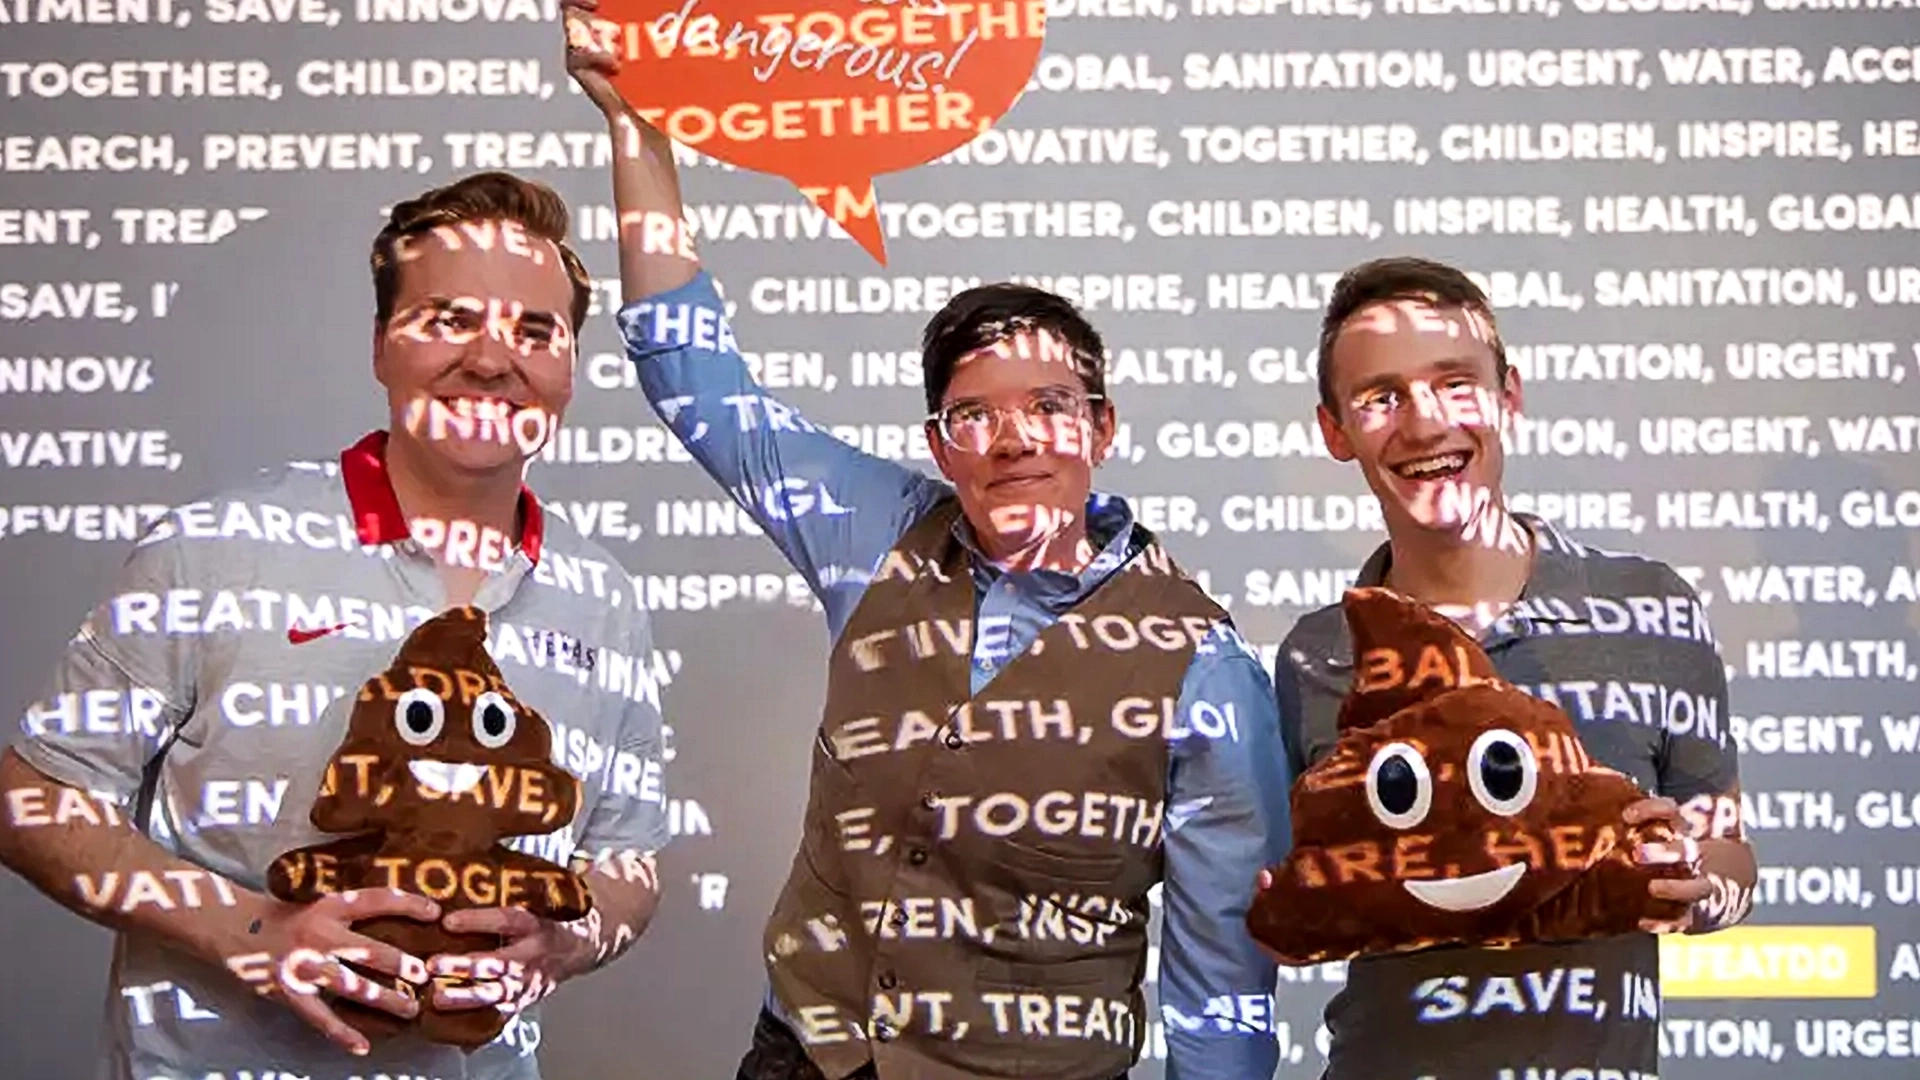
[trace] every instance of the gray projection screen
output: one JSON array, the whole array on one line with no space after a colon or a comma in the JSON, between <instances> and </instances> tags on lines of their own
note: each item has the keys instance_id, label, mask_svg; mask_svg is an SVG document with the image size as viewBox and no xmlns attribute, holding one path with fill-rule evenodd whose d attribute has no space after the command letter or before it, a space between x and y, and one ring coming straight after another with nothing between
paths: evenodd
<instances>
[{"instance_id":1,"label":"gray projection screen","mask_svg":"<svg viewBox=\"0 0 1920 1080\"><path fill-rule=\"evenodd\" d=\"M1750 824L1764 867L1750 929L1668 944L1664 1072L1681 1080L1863 1080L1920 1076L1920 782L1916 415L1920 410L1920 5L1897 0L1057 0L1035 83L999 128L940 162L880 180L891 264L882 270L782 181L687 157L683 186L750 359L770 390L864 448L931 468L921 434L917 333L940 295L1014 275L1083 299L1108 338L1125 452L1102 472L1269 653L1302 612L1335 600L1381 532L1358 473L1327 458L1311 427L1316 314L1340 269L1383 253L1427 253L1484 276L1529 394L1508 467L1511 500L1604 547L1631 548L1675 564L1707 599L1732 677L1731 715L1706 718L1740 741ZM578 248L601 281L567 426L531 472L555 511L612 548L652 608L672 735L668 779L677 838L662 866L669 896L647 940L614 968L565 989L549 1007L541 1054L553 1079L732 1076L759 1002L759 931L794 846L827 640L803 587L661 428L636 388L612 327L615 263L601 122L565 78L552 0L0 0L0 514L5 592L4 706L19 716L149 516L285 460L325 460L385 417L370 376L367 247L388 204L479 167L504 167L554 184L576 208ZM52 1080L89 1076L107 937L1 874L0 1076ZM1282 973L1283 1076L1318 1076L1321 1005L1343 976L1338 965ZM1637 697L1610 704L1644 723L1682 722ZM1156 1024L1138 1077L1159 1080L1165 1042Z\"/></svg>"}]
</instances>

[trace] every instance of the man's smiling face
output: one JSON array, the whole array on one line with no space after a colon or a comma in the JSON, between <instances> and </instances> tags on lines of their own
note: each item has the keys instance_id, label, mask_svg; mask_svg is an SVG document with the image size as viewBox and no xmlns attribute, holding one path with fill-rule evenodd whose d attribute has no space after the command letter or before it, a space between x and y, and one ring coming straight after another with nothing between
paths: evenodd
<instances>
[{"instance_id":1,"label":"man's smiling face","mask_svg":"<svg viewBox=\"0 0 1920 1080\"><path fill-rule=\"evenodd\" d=\"M528 451L511 431L551 431L570 402L573 388L574 341L569 319L574 289L555 245L530 236L517 252L501 242L487 245L444 239L432 231L404 239L395 255L399 265L392 317L375 331L375 374L388 393L393 438L413 438L434 458L462 472L482 473L521 465ZM478 413L509 428L475 425L470 438L462 425L422 422L434 403L455 415ZM516 222L469 223L476 230L519 230ZM539 417L514 418L527 410L539 410Z\"/></svg>"},{"instance_id":2,"label":"man's smiling face","mask_svg":"<svg viewBox=\"0 0 1920 1080\"><path fill-rule=\"evenodd\" d=\"M1371 305L1353 314L1335 339L1331 363L1333 407L1322 405L1317 412L1323 436L1336 459L1356 461L1393 525L1458 534L1471 523L1461 507L1499 505L1504 458L1500 432L1521 407L1520 379L1510 368L1502 375L1493 350L1493 329L1473 311L1455 307L1438 307L1419 300L1392 300Z\"/></svg>"}]
</instances>

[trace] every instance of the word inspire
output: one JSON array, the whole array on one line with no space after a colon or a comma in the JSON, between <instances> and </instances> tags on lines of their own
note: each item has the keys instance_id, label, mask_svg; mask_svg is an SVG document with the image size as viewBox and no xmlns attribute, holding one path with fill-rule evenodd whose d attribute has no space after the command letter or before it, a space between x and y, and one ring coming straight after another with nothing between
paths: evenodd
<instances>
[{"instance_id":1,"label":"word inspire","mask_svg":"<svg viewBox=\"0 0 1920 1080\"><path fill-rule=\"evenodd\" d=\"M524 456L531 457L544 447L558 426L558 419L539 406L520 407L499 399L455 398L450 404L437 397L421 396L409 404L405 420L408 432L433 441L456 439L505 445L511 440Z\"/></svg>"},{"instance_id":2,"label":"word inspire","mask_svg":"<svg viewBox=\"0 0 1920 1080\"><path fill-rule=\"evenodd\" d=\"M700 0L687 0L684 6L657 19L649 29L657 55L664 60L679 45L693 55L757 56L765 60L751 69L756 81L768 82L784 61L801 71L824 72L844 52L839 71L852 78L870 77L904 91L941 90L943 85L928 78L949 79L980 34L980 28L971 29L950 54L940 48L896 49L894 42L916 46L937 45L931 11L909 10L898 14L872 8L848 18L824 10L804 14L770 13L757 16L761 29L751 29L737 21L719 38L720 19L712 14L692 15ZM947 19L956 37L963 20L954 12Z\"/></svg>"}]
</instances>

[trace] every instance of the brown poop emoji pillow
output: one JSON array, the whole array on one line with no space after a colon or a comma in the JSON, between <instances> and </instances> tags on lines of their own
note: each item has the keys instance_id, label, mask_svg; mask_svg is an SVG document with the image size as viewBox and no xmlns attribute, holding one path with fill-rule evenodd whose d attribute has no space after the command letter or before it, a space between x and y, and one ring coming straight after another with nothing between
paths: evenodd
<instances>
[{"instance_id":1,"label":"brown poop emoji pillow","mask_svg":"<svg viewBox=\"0 0 1920 1080\"><path fill-rule=\"evenodd\" d=\"M345 737L327 766L310 818L322 832L353 834L332 842L289 851L274 861L267 876L270 893L285 902L306 903L349 889L394 888L427 896L447 912L482 907L520 907L552 921L585 918L592 906L585 880L556 864L502 846L505 837L548 834L571 822L579 805L579 781L551 763L551 734L545 719L514 697L485 649L486 615L474 607L450 609L418 627L408 636L388 669L365 682L352 709ZM412 1030L430 1041L473 1049L494 1040L509 1016L498 1007L442 1011L432 1009L430 988L420 988L421 1010L411 1022L342 998L333 1003L343 1019L371 1040ZM357 923L354 930L419 958L490 951L503 945L498 935L449 933L439 924L387 916ZM411 995L413 986L368 968L349 964L357 973ZM472 980L438 976L434 982L454 988Z\"/></svg>"},{"instance_id":2,"label":"brown poop emoji pillow","mask_svg":"<svg viewBox=\"0 0 1920 1080\"><path fill-rule=\"evenodd\" d=\"M1640 843L1679 841L1666 825L1627 827L1622 811L1645 797L1631 779L1591 762L1564 712L1500 680L1479 644L1443 615L1383 589L1356 589L1343 599L1355 656L1355 679L1339 715L1336 748L1298 778L1291 795L1294 845L1287 861L1266 873L1246 919L1251 935L1282 964L1293 966L1452 945L1501 947L1635 932L1643 919L1672 920L1685 915L1685 905L1651 896L1652 879L1688 875L1686 865L1641 866L1633 856Z\"/></svg>"}]
</instances>

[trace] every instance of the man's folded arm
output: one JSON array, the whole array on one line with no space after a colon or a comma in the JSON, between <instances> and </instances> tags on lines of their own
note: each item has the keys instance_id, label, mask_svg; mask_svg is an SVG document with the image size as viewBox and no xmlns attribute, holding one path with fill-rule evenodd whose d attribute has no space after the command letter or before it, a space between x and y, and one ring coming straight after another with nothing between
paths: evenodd
<instances>
[{"instance_id":1,"label":"man's folded arm","mask_svg":"<svg viewBox=\"0 0 1920 1080\"><path fill-rule=\"evenodd\" d=\"M0 756L0 861L65 908L109 929L150 932L203 959L218 963L243 945L242 930L270 900L171 854L147 836L134 819L144 773L192 715L199 635L167 632L154 599L187 584L181 541L144 542L129 558L112 597L95 608L64 650L44 698L28 708L17 743ZM167 902L143 902L153 889L165 890Z\"/></svg>"},{"instance_id":2,"label":"man's folded arm","mask_svg":"<svg viewBox=\"0 0 1920 1080\"><path fill-rule=\"evenodd\" d=\"M624 302L616 321L646 397L666 425L714 480L748 513L819 596L838 574L870 572L909 526L947 490L944 485L905 465L861 452L765 392L741 356L716 283L700 266L684 231L684 213L670 143L655 130L628 116L614 125L614 178Z\"/></svg>"},{"instance_id":3,"label":"man's folded arm","mask_svg":"<svg viewBox=\"0 0 1920 1080\"><path fill-rule=\"evenodd\" d=\"M1757 859L1743 828L1737 746L1722 727L1709 736L1696 732L1664 733L1664 751L1657 762L1659 793L1679 804L1693 836L1700 844L1702 872L1713 885L1713 892L1695 904L1688 933L1708 933L1739 924L1750 914L1757 874ZM1698 651L1699 679L1718 716L1730 716L1725 664L1715 643L1702 641L1691 643ZM1694 597L1693 590L1675 573L1666 582L1668 591Z\"/></svg>"},{"instance_id":4,"label":"man's folded arm","mask_svg":"<svg viewBox=\"0 0 1920 1080\"><path fill-rule=\"evenodd\" d=\"M1164 915L1159 972L1159 994L1168 1050L1167 1080L1269 1080L1278 1064L1274 1011L1276 965L1249 936L1244 920L1260 869L1285 859L1291 840L1288 797L1290 780L1269 675L1231 629L1223 623L1196 658L1184 684L1177 715L1189 732L1173 746L1166 813Z\"/></svg>"}]
</instances>

